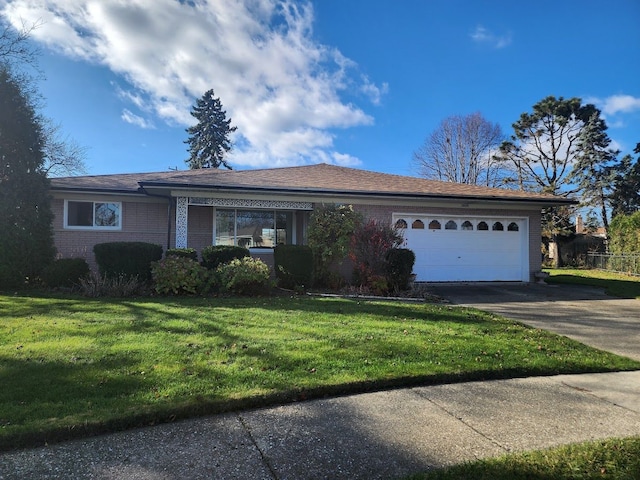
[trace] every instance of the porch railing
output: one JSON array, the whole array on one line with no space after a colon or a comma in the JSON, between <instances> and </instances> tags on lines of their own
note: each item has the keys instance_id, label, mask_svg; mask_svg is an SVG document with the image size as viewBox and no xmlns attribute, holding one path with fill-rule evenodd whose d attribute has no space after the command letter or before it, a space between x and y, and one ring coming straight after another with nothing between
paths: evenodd
<instances>
[{"instance_id":1,"label":"porch railing","mask_svg":"<svg viewBox=\"0 0 640 480\"><path fill-rule=\"evenodd\" d=\"M614 272L636 275L640 275L640 254L616 254L594 253L588 253L586 259L588 267L598 269Z\"/></svg>"}]
</instances>

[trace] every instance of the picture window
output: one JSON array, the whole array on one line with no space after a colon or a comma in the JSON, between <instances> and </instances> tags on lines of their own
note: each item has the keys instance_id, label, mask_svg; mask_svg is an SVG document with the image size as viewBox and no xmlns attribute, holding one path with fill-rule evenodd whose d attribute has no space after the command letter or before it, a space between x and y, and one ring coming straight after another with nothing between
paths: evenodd
<instances>
[{"instance_id":1,"label":"picture window","mask_svg":"<svg viewBox=\"0 0 640 480\"><path fill-rule=\"evenodd\" d=\"M70 201L65 201L65 228L107 229L120 229L122 218L121 212L122 206L120 202Z\"/></svg>"}]
</instances>

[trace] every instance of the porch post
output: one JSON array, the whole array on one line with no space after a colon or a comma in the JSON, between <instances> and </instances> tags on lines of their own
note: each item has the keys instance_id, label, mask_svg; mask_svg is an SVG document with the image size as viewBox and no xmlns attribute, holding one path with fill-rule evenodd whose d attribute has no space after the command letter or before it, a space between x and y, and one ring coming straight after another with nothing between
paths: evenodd
<instances>
[{"instance_id":1,"label":"porch post","mask_svg":"<svg viewBox=\"0 0 640 480\"><path fill-rule=\"evenodd\" d=\"M188 220L188 197L177 197L176 202L176 235L175 244L176 248L187 248Z\"/></svg>"}]
</instances>

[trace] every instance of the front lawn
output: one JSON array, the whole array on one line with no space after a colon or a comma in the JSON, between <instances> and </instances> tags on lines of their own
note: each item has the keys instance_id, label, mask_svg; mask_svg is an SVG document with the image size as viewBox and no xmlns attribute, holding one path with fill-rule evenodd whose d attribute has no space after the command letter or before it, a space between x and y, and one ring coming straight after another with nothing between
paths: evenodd
<instances>
[{"instance_id":1,"label":"front lawn","mask_svg":"<svg viewBox=\"0 0 640 480\"><path fill-rule=\"evenodd\" d=\"M566 480L583 479L634 480L640 478L640 437L623 439L612 439L576 444L545 450L507 455L502 457L483 460L458 465L444 469L408 477L407 480L522 480L543 479Z\"/></svg>"},{"instance_id":2,"label":"front lawn","mask_svg":"<svg viewBox=\"0 0 640 480\"><path fill-rule=\"evenodd\" d=\"M577 342L475 310L428 304L377 302L302 297L93 299L46 296L0 296L0 448L6 449L199 415L329 395L416 384L566 373L597 372L640 368L640 363L590 348Z\"/></svg>"},{"instance_id":3,"label":"front lawn","mask_svg":"<svg viewBox=\"0 0 640 480\"><path fill-rule=\"evenodd\" d=\"M546 279L547 283L576 284L596 286L604 288L607 294L623 298L640 298L640 276L635 276L599 270L576 269L562 268L560 269L544 269L551 275Z\"/></svg>"}]
</instances>

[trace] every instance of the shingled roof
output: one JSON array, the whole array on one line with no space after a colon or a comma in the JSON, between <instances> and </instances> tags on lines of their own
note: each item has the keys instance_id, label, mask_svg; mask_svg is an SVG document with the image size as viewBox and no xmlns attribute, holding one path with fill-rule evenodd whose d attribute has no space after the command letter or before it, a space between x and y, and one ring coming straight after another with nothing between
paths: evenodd
<instances>
[{"instance_id":1,"label":"shingled roof","mask_svg":"<svg viewBox=\"0 0 640 480\"><path fill-rule=\"evenodd\" d=\"M51 179L52 190L128 193L142 193L141 186L146 190L157 188L210 190L246 190L317 194L360 195L447 198L475 198L518 201L528 201L558 204L574 203L572 200L552 195L447 182L369 171L326 164L304 166L249 170L231 170L209 169L132 174L68 177Z\"/></svg>"}]
</instances>

